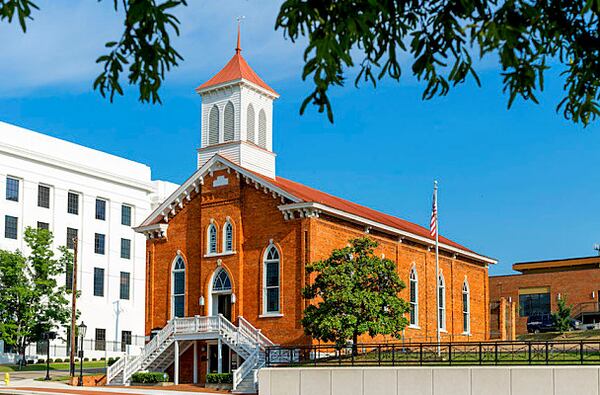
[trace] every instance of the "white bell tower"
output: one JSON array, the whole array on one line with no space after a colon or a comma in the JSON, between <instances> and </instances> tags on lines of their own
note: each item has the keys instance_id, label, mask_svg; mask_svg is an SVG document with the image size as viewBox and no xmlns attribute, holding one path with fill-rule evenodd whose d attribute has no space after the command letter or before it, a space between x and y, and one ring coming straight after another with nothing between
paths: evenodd
<instances>
[{"instance_id":1,"label":"white bell tower","mask_svg":"<svg viewBox=\"0 0 600 395\"><path fill-rule=\"evenodd\" d=\"M256 74L241 55L239 24L236 53L222 70L195 90L202 96L201 119L201 146L198 150L198 167L202 166L216 154L220 155L243 167L271 178L275 178L275 153L273 153L272 127L273 101L280 96Z\"/></svg>"}]
</instances>

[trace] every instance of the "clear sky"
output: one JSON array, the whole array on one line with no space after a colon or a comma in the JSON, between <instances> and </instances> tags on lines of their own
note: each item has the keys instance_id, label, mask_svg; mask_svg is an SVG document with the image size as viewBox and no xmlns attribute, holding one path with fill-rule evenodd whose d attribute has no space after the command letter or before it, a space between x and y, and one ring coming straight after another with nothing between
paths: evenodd
<instances>
[{"instance_id":1,"label":"clear sky","mask_svg":"<svg viewBox=\"0 0 600 395\"><path fill-rule=\"evenodd\" d=\"M554 110L562 94L558 70L553 70L546 79L547 86L539 105L520 102L508 111L499 73L492 59L479 64L483 87L465 84L444 97L425 102L420 99L423 86L408 75L411 68L405 68L402 82L385 82L376 89L366 86L356 89L352 83L332 93L336 123L332 125L311 107L305 116L299 116L299 106L311 86L301 81L303 47L284 39L282 32L273 29L279 3L255 0L218 2L194 1L181 14L182 36L174 42L186 61L169 75L162 93L164 105L139 105L135 90L111 104L90 88L99 69L94 61L103 51L103 43L119 37L119 21L111 7L112 1L39 1L41 9L24 36L16 26L0 25L0 116L1 120L151 165L154 178L181 183L195 170L200 134L199 99L193 89L216 73L235 52L235 16L245 15L242 38L243 55L259 75L282 95L274 109L274 141L278 174L354 201L426 226L429 220L433 179L440 181L439 211L441 233L481 253L499 259L499 264L491 269L492 274L508 273L513 262L520 261L594 255L592 244L600 241L599 178L600 122L585 129L568 123Z\"/></svg>"}]
</instances>

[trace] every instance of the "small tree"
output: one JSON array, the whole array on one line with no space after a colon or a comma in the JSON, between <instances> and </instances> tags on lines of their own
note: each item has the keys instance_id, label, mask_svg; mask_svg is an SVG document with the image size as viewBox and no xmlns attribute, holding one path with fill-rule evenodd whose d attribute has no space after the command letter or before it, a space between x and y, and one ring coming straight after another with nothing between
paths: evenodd
<instances>
[{"instance_id":1,"label":"small tree","mask_svg":"<svg viewBox=\"0 0 600 395\"><path fill-rule=\"evenodd\" d=\"M70 251L64 247L59 247L60 255L57 260L52 249L53 236L51 232L41 229L36 229L28 227L25 231L24 236L27 246L31 252L27 257L20 251L13 252L0 250L0 335L6 344L13 346L24 361L26 349L30 344L41 339L43 332L49 331L68 324L71 317L68 296L72 292L63 286L58 287L57 280L58 276L65 273L71 264L73 257Z\"/></svg>"},{"instance_id":2,"label":"small tree","mask_svg":"<svg viewBox=\"0 0 600 395\"><path fill-rule=\"evenodd\" d=\"M375 256L373 250L379 244L367 237L350 240L350 246L334 250L329 258L307 265L307 274L316 273L314 281L303 289L303 297L314 302L305 309L302 324L307 335L326 342L333 342L340 348L350 339L353 343L353 353L356 353L358 336L367 333L372 337L381 334L399 337L408 322L405 316L409 308L407 303L397 295L405 286L396 272L396 266L393 261Z\"/></svg>"},{"instance_id":3,"label":"small tree","mask_svg":"<svg viewBox=\"0 0 600 395\"><path fill-rule=\"evenodd\" d=\"M564 333L570 329L572 305L567 305L566 296L558 300L558 308L556 312L552 314L555 325L557 329L560 333Z\"/></svg>"}]
</instances>

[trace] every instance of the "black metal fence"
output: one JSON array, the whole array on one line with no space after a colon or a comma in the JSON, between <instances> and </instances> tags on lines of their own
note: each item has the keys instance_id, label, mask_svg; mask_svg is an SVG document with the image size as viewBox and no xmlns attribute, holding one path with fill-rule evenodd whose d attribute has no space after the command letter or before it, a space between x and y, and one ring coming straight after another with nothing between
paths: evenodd
<instances>
[{"instance_id":1,"label":"black metal fence","mask_svg":"<svg viewBox=\"0 0 600 395\"><path fill-rule=\"evenodd\" d=\"M500 341L496 342L429 343L412 343L358 344L354 347L350 345L340 348L330 345L296 346L280 346L268 348L265 353L267 367L354 366L398 366L407 365L412 366L435 365L439 366L448 365L551 365L600 364L600 341L551 341L545 342Z\"/></svg>"}]
</instances>

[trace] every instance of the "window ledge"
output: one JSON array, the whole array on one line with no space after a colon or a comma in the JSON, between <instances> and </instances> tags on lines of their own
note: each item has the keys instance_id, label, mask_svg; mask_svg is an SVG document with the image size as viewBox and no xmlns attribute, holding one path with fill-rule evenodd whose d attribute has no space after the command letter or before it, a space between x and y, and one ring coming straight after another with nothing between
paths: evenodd
<instances>
[{"instance_id":1,"label":"window ledge","mask_svg":"<svg viewBox=\"0 0 600 395\"><path fill-rule=\"evenodd\" d=\"M440 328L439 331L441 333L447 333L447 330L445 329Z\"/></svg>"},{"instance_id":2,"label":"window ledge","mask_svg":"<svg viewBox=\"0 0 600 395\"><path fill-rule=\"evenodd\" d=\"M462 332L461 335L467 336L471 336L472 334L469 332Z\"/></svg>"},{"instance_id":3,"label":"window ledge","mask_svg":"<svg viewBox=\"0 0 600 395\"><path fill-rule=\"evenodd\" d=\"M229 252L213 253L206 254L205 253L204 258L210 258L228 256L235 255L236 253L236 251L227 251Z\"/></svg>"},{"instance_id":4,"label":"window ledge","mask_svg":"<svg viewBox=\"0 0 600 395\"><path fill-rule=\"evenodd\" d=\"M416 325L409 325L408 328L411 329L421 329L420 326Z\"/></svg>"},{"instance_id":5,"label":"window ledge","mask_svg":"<svg viewBox=\"0 0 600 395\"><path fill-rule=\"evenodd\" d=\"M281 313L265 313L267 314L262 314L257 317L261 318L279 318L285 316Z\"/></svg>"}]
</instances>

